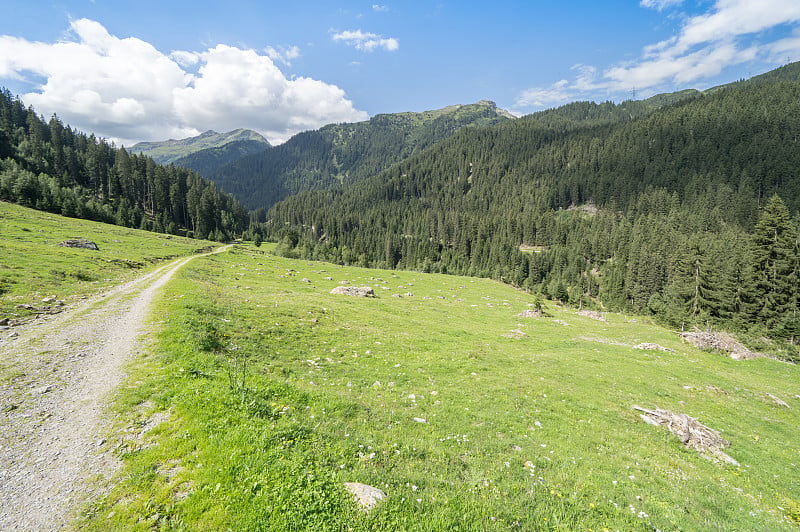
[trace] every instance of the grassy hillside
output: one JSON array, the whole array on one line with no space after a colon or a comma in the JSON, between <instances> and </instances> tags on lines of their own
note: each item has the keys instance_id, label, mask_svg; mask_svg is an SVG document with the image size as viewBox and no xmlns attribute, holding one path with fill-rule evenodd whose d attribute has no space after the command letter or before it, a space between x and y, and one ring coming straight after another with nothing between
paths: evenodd
<instances>
[{"instance_id":1,"label":"grassy hillside","mask_svg":"<svg viewBox=\"0 0 800 532\"><path fill-rule=\"evenodd\" d=\"M741 362L686 346L673 331L611 313L602 322L561 307L547 306L548 317L524 318L518 315L536 304L529 295L491 280L346 267L275 257L263 248L240 246L229 252L191 262L168 288L156 313L167 317L150 353L134 367L129 385L118 393L119 431L111 436L125 462L112 493L86 510L81 529L388 530L795 530L800 517L800 452L797 429L800 419L800 369L767 358ZM721 432L739 466L724 465L683 447L678 437L642 421L632 405L682 412ZM358 510L342 486L346 482L363 482L382 489L388 498L369 513ZM343 283L373 286L378 298L365 299L329 294ZM641 342L655 343L674 351L635 350ZM786 401L791 407L778 406L767 393Z\"/></svg>"},{"instance_id":2,"label":"grassy hillside","mask_svg":"<svg viewBox=\"0 0 800 532\"><path fill-rule=\"evenodd\" d=\"M172 258L189 255L214 244L210 242L159 234L89 221L64 217L0 201L0 241L2 245L0 256L0 318L24 319L38 312L46 312L42 307L50 306L41 300L51 296L68 303L115 285ZM98 251L57 246L61 241L83 237L96 242Z\"/></svg>"},{"instance_id":3,"label":"grassy hillside","mask_svg":"<svg viewBox=\"0 0 800 532\"><path fill-rule=\"evenodd\" d=\"M197 136L179 140L171 139L159 142L139 142L128 150L133 153L140 153L152 157L158 164L168 164L184 157L203 150L222 147L233 142L245 142L252 141L260 144L264 149L271 146L266 139L255 131L244 129L238 129L224 133L219 133L209 130Z\"/></svg>"}]
</instances>

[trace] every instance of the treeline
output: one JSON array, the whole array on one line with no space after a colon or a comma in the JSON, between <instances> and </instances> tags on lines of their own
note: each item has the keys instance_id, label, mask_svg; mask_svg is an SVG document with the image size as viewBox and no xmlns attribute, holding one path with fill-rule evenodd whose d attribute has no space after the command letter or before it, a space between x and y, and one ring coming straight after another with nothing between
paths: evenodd
<instances>
[{"instance_id":1,"label":"treeline","mask_svg":"<svg viewBox=\"0 0 800 532\"><path fill-rule=\"evenodd\" d=\"M243 158L221 167L206 175L225 191L232 193L251 209L268 208L275 203L301 191L337 188L359 182L380 172L392 165L452 135L461 128L472 125L490 125L509 120L491 101L420 113L380 114L365 122L327 125L318 130L299 133L283 144Z\"/></svg>"},{"instance_id":2,"label":"treeline","mask_svg":"<svg viewBox=\"0 0 800 532\"><path fill-rule=\"evenodd\" d=\"M377 176L345 190L306 192L283 201L270 209L265 229L289 254L344 263L494 277L564 301L655 314L676 325L724 323L728 326L762 326L794 343L797 332L797 222L788 215L800 209L800 122L800 82L741 84L709 95L693 95L642 116L625 118L613 104L584 104L587 121L566 117L545 128L539 120L523 120L490 128L470 128ZM754 242L761 219L780 217L780 252L787 269L774 267L770 283L781 295L761 281L768 271L759 257L765 247Z\"/></svg>"},{"instance_id":3,"label":"treeline","mask_svg":"<svg viewBox=\"0 0 800 532\"><path fill-rule=\"evenodd\" d=\"M219 193L214 184L183 168L157 165L150 157L132 155L100 139L77 132L54 116L47 122L6 90L0 92L0 199L59 214L159 232L178 234L223 241L248 229L250 221L248 212L233 196Z\"/></svg>"}]
</instances>

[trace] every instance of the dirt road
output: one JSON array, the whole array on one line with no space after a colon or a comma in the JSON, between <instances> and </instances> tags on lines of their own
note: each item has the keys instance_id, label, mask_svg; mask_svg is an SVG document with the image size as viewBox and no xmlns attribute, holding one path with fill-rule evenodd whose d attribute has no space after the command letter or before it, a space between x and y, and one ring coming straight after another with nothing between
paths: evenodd
<instances>
[{"instance_id":1,"label":"dirt road","mask_svg":"<svg viewBox=\"0 0 800 532\"><path fill-rule=\"evenodd\" d=\"M184 265L195 257L189 257L171 263L53 319L20 327L16 338L0 340L0 530L50 530L62 528L86 500L102 495L105 482L120 465L103 438L108 432L107 395L124 380L124 367L139 353L146 338L150 305L159 289Z\"/></svg>"}]
</instances>

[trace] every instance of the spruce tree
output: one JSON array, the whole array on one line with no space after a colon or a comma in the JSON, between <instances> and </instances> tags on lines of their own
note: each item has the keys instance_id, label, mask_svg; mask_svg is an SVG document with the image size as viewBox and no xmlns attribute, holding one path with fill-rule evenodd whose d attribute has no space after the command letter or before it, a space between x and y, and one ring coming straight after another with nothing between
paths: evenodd
<instances>
[{"instance_id":1,"label":"spruce tree","mask_svg":"<svg viewBox=\"0 0 800 532\"><path fill-rule=\"evenodd\" d=\"M796 310L796 287L794 283L795 250L796 234L787 208L779 196L774 195L768 201L757 223L752 237L751 306L752 317L762 322L770 329L779 324L789 312Z\"/></svg>"}]
</instances>

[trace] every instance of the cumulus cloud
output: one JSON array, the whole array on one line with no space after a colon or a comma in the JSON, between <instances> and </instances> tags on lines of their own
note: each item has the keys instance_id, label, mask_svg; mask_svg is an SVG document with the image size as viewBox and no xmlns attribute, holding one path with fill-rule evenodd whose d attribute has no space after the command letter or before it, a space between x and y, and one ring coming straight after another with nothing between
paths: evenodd
<instances>
[{"instance_id":1,"label":"cumulus cloud","mask_svg":"<svg viewBox=\"0 0 800 532\"><path fill-rule=\"evenodd\" d=\"M33 42L10 36L0 36L0 78L16 79L33 83L42 80L31 93L22 95L23 100L46 117L55 112L71 126L129 145L138 140L157 140L195 135L207 129L226 130L242 127L259 131L274 143L282 142L297 132L329 123L365 120L369 115L356 109L340 87L309 78L287 79L273 61L287 62L299 55L299 49L292 47L265 53L223 45L199 52L177 51L165 54L140 39L115 37L96 21L81 19L71 22L69 37L56 43Z\"/></svg>"},{"instance_id":2,"label":"cumulus cloud","mask_svg":"<svg viewBox=\"0 0 800 532\"><path fill-rule=\"evenodd\" d=\"M527 89L517 99L518 106L539 107L595 96L599 93L616 94L636 88L644 93L683 87L690 83L716 76L728 67L758 60L778 63L788 55L800 53L800 33L796 27L793 36L770 42L768 32L776 28L797 25L800 21L800 3L796 0L717 0L707 13L686 18L677 34L669 39L645 47L638 59L607 68L599 75L594 67L578 65L575 79L567 82L561 81L549 87ZM641 0L641 6L660 9L680 4L680 0ZM551 103L547 104L526 103L536 101Z\"/></svg>"},{"instance_id":3,"label":"cumulus cloud","mask_svg":"<svg viewBox=\"0 0 800 532\"><path fill-rule=\"evenodd\" d=\"M332 37L334 41L342 42L348 45L353 46L358 50L370 52L381 48L387 51L396 51L399 47L399 41L395 38L387 38L373 33L363 32L359 29L354 31L350 30L334 33Z\"/></svg>"},{"instance_id":4,"label":"cumulus cloud","mask_svg":"<svg viewBox=\"0 0 800 532\"><path fill-rule=\"evenodd\" d=\"M372 7L373 11L378 12L388 12L389 10L388 6L384 5L377 4L373 4Z\"/></svg>"}]
</instances>

